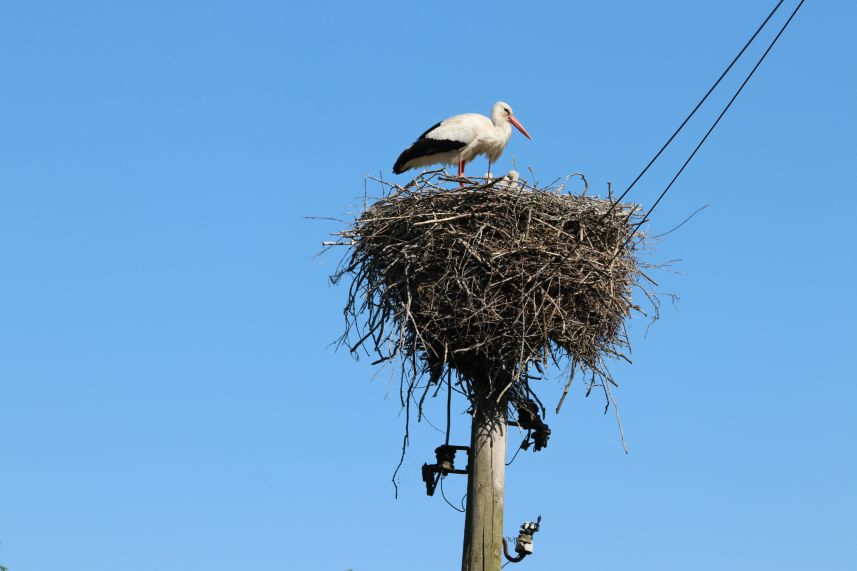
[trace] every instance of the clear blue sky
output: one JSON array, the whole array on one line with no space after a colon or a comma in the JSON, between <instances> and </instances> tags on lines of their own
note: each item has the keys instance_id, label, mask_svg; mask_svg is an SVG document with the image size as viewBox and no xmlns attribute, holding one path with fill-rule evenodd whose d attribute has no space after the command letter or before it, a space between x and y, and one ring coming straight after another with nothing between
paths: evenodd
<instances>
[{"instance_id":1,"label":"clear blue sky","mask_svg":"<svg viewBox=\"0 0 857 571\"><path fill-rule=\"evenodd\" d=\"M389 172L397 153L427 126L455 112L486 112L497 99L509 101L535 141L514 135L498 168L530 165L543 181L582 170L597 191L627 185L731 58L775 2L765 1L310 3L258 2L34 2L3 2L0 20L0 562L12 571L262 570L381 571L456 569L464 519L437 498L426 498L418 469L442 438L427 424L416 426L396 501L389 478L398 458L403 419L391 370L379 373L330 346L341 330L345 288L327 285L339 256L313 257L336 222L303 220L303 216L353 217L368 174ZM554 438L545 452L522 454L507 472L507 535L539 513L545 520L526 570L844 570L857 568L854 333L857 88L854 3L809 1L652 220L651 233L668 230L701 205L708 208L656 247L657 260L677 259L676 274L660 273L661 288L681 296L647 335L635 323L633 365L614 367L630 455L623 454L612 414L603 417L600 398L584 399L579 383L559 416L549 416ZM736 85L734 78L630 197L649 205ZM456 415L455 440L466 440L467 418ZM561 387L548 381L541 390L554 403ZM446 490L460 499L462 479Z\"/></svg>"}]
</instances>

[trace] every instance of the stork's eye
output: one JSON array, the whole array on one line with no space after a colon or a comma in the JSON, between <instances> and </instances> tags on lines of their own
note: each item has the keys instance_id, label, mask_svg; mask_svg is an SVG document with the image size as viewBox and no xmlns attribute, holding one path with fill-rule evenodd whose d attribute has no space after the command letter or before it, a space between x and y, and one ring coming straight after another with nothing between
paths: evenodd
<instances>
[{"instance_id":1,"label":"stork's eye","mask_svg":"<svg viewBox=\"0 0 857 571\"><path fill-rule=\"evenodd\" d=\"M511 115L511 110L509 108L505 108L505 112Z\"/></svg>"}]
</instances>

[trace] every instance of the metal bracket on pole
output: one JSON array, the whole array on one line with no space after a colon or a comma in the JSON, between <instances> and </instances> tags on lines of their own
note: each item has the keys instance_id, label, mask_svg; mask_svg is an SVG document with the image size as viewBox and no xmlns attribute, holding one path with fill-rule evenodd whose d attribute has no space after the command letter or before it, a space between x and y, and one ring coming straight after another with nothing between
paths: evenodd
<instances>
[{"instance_id":1,"label":"metal bracket on pole","mask_svg":"<svg viewBox=\"0 0 857 571\"><path fill-rule=\"evenodd\" d=\"M460 446L444 444L435 449L437 464L428 464L424 463L422 467L422 478L426 486L427 495L432 496L441 477L444 477L449 474L469 474L469 460L470 448L467 446ZM464 469L455 469L454 462L456 451L465 451L468 456L468 466Z\"/></svg>"}]
</instances>

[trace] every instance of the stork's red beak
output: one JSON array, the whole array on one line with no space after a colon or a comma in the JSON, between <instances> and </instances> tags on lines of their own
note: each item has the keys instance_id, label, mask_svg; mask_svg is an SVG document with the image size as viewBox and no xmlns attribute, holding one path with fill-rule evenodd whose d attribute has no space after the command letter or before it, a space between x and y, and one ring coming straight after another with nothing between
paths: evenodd
<instances>
[{"instance_id":1,"label":"stork's red beak","mask_svg":"<svg viewBox=\"0 0 857 571\"><path fill-rule=\"evenodd\" d=\"M521 124L515 117L510 115L508 121L513 125L526 137L531 140L533 139L526 130Z\"/></svg>"}]
</instances>

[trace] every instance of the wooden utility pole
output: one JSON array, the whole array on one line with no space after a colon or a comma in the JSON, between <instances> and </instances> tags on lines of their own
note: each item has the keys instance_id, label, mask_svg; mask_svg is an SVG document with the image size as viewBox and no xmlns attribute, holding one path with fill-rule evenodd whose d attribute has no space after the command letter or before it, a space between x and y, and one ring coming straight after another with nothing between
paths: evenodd
<instances>
[{"instance_id":1,"label":"wooden utility pole","mask_svg":"<svg viewBox=\"0 0 857 571\"><path fill-rule=\"evenodd\" d=\"M472 422L466 509L462 567L462 571L500 571L502 562L505 457L507 432L506 404L482 403L476 407Z\"/></svg>"}]
</instances>

